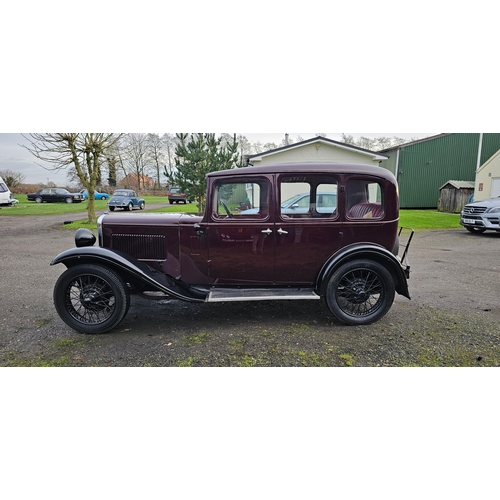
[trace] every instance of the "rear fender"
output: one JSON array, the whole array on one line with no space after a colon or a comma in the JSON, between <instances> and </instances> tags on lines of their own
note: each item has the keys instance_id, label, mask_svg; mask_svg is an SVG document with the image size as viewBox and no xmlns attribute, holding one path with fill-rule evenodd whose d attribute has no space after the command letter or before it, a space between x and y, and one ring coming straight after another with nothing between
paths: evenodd
<instances>
[{"instance_id":1,"label":"rear fender","mask_svg":"<svg viewBox=\"0 0 500 500\"><path fill-rule=\"evenodd\" d=\"M323 296L331 276L340 266L349 261L357 259L366 259L373 260L384 266L392 275L397 293L410 299L407 281L404 268L394 254L383 247L378 245L367 243L358 243L344 248L340 251L332 256L324 265L320 272L316 287L317 293Z\"/></svg>"},{"instance_id":2,"label":"rear fender","mask_svg":"<svg viewBox=\"0 0 500 500\"><path fill-rule=\"evenodd\" d=\"M160 291L174 298L184 300L196 302L204 301L205 297L192 291L186 286L174 278L166 275L149 267L148 265L120 251L99 247L83 247L79 248L74 248L63 252L54 258L50 265L55 265L61 263L65 264L68 268L80 264L90 263L99 264L113 270L127 282L132 281L141 283L146 290L155 290Z\"/></svg>"}]
</instances>

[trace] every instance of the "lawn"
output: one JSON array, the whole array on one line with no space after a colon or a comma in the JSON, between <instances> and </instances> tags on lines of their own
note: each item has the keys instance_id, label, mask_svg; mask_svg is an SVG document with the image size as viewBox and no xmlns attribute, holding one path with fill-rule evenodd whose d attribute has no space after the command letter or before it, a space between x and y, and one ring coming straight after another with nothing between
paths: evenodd
<instances>
[{"instance_id":1,"label":"lawn","mask_svg":"<svg viewBox=\"0 0 500 500\"><path fill-rule=\"evenodd\" d=\"M409 210L400 210L400 226L411 228L415 230L432 229L442 229L457 228L461 227L459 223L460 215L441 212L434 210Z\"/></svg>"}]
</instances>

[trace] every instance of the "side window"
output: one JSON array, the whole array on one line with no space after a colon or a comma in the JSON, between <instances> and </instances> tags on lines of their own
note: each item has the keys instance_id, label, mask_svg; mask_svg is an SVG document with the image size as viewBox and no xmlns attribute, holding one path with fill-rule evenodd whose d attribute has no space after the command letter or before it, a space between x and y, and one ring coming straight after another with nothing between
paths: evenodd
<instances>
[{"instance_id":1,"label":"side window","mask_svg":"<svg viewBox=\"0 0 500 500\"><path fill-rule=\"evenodd\" d=\"M264 219L268 217L269 213L269 183L266 179L256 181L228 182L217 183L213 194L213 217L217 219L235 218L238 219Z\"/></svg>"},{"instance_id":2,"label":"side window","mask_svg":"<svg viewBox=\"0 0 500 500\"><path fill-rule=\"evenodd\" d=\"M382 187L379 183L367 180L357 179L350 179L347 184L347 195L346 199L347 205L347 210L346 214L349 219L377 219L382 218L384 214L383 197Z\"/></svg>"},{"instance_id":3,"label":"side window","mask_svg":"<svg viewBox=\"0 0 500 500\"><path fill-rule=\"evenodd\" d=\"M286 177L280 180L280 204L281 216L285 218L330 218L336 216L337 204L337 183L335 179L324 179L324 177L312 176L302 176L298 177Z\"/></svg>"}]
</instances>

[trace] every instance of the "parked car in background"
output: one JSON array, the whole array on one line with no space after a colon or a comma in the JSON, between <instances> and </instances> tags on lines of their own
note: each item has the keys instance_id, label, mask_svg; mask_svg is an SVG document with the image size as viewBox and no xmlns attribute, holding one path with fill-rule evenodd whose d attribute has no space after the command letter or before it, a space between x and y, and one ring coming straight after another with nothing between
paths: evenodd
<instances>
[{"instance_id":1,"label":"parked car in background","mask_svg":"<svg viewBox=\"0 0 500 500\"><path fill-rule=\"evenodd\" d=\"M492 230L500 232L500 197L499 197L466 204L461 212L460 219L460 224L466 228L469 232L476 233L482 233L488 230Z\"/></svg>"},{"instance_id":2,"label":"parked car in background","mask_svg":"<svg viewBox=\"0 0 500 500\"><path fill-rule=\"evenodd\" d=\"M0 205L7 206L11 206L14 204L18 203L18 200L14 198L10 190L6 184L0 176Z\"/></svg>"},{"instance_id":3,"label":"parked car in background","mask_svg":"<svg viewBox=\"0 0 500 500\"><path fill-rule=\"evenodd\" d=\"M169 190L167 195L169 199L169 203L171 204L176 203L183 203L185 204L190 202L187 199L185 194L180 191L182 190L178 187L171 187Z\"/></svg>"},{"instance_id":4,"label":"parked car in background","mask_svg":"<svg viewBox=\"0 0 500 500\"><path fill-rule=\"evenodd\" d=\"M94 192L94 199L97 200L103 200L108 199L110 195L107 193L102 192L98 192L96 189ZM84 195L84 199L88 199L88 191L87 189L83 189L79 192Z\"/></svg>"},{"instance_id":5,"label":"parked car in background","mask_svg":"<svg viewBox=\"0 0 500 500\"><path fill-rule=\"evenodd\" d=\"M119 189L114 192L111 198L107 203L110 211L114 211L116 207L119 208L130 211L134 209L138 209L143 210L145 207L145 200L139 197L135 191L127 189Z\"/></svg>"},{"instance_id":6,"label":"parked car in background","mask_svg":"<svg viewBox=\"0 0 500 500\"><path fill-rule=\"evenodd\" d=\"M116 327L128 312L132 293L157 300L176 299L192 302L216 302L282 300L322 300L337 321L352 325L369 324L383 317L391 307L396 293L410 299L407 281L411 272L407 257L412 231L400 257L396 249L400 233L398 187L394 175L386 169L371 165L309 163L270 165L213 172L207 175L206 207L204 216L181 213L150 213L138 215L104 214L98 218L98 238L88 229L80 228L75 235L76 247L59 254L50 265L62 263L67 267L54 286L54 304L59 315L71 328L83 333L104 333ZM307 211L284 213L281 207L296 193L308 202ZM251 213L239 211L242 202L250 204ZM326 206L318 207L317 201L324 193Z\"/></svg>"},{"instance_id":7,"label":"parked car in background","mask_svg":"<svg viewBox=\"0 0 500 500\"><path fill-rule=\"evenodd\" d=\"M31 193L27 195L28 201L34 201L38 203L47 202L57 202L76 203L84 201L84 196L80 193L72 193L67 190L63 188L43 188L35 193Z\"/></svg>"}]
</instances>

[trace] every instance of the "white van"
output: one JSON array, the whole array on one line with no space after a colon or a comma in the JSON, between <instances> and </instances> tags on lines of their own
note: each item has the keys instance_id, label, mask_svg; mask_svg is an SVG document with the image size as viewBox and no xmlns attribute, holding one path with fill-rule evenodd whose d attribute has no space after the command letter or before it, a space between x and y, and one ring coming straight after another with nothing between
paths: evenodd
<instances>
[{"instance_id":1,"label":"white van","mask_svg":"<svg viewBox=\"0 0 500 500\"><path fill-rule=\"evenodd\" d=\"M12 194L7 186L1 177L0 178L0 206L10 206L14 204L18 203L18 200L14 198Z\"/></svg>"}]
</instances>

